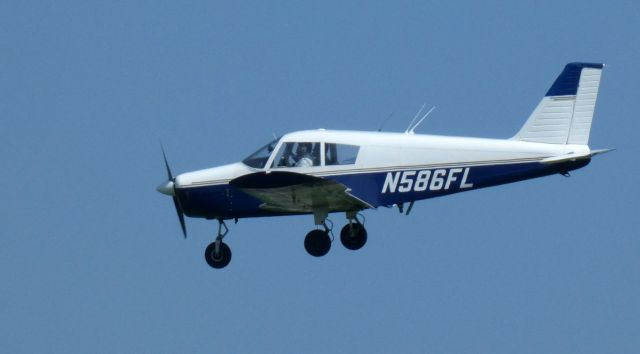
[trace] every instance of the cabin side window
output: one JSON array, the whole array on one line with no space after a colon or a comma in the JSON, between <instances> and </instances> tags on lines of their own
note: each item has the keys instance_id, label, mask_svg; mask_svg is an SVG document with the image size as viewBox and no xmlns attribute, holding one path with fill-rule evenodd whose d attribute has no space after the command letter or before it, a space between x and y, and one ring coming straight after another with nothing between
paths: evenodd
<instances>
[{"instance_id":1,"label":"cabin side window","mask_svg":"<svg viewBox=\"0 0 640 354\"><path fill-rule=\"evenodd\" d=\"M325 163L327 166L334 165L344 165L355 164L360 147L355 145L341 144L325 143Z\"/></svg>"},{"instance_id":2,"label":"cabin side window","mask_svg":"<svg viewBox=\"0 0 640 354\"><path fill-rule=\"evenodd\" d=\"M282 145L274 159L273 164L273 168L294 167L303 167L320 166L321 158L320 156L321 150L319 142L289 142Z\"/></svg>"}]
</instances>

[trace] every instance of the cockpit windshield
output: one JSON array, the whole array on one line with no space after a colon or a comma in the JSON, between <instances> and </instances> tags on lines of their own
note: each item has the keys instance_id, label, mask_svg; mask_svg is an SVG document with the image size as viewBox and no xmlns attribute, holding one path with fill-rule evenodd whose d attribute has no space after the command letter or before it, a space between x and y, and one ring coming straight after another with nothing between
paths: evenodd
<instances>
[{"instance_id":1,"label":"cockpit windshield","mask_svg":"<svg viewBox=\"0 0 640 354\"><path fill-rule=\"evenodd\" d=\"M277 138L264 146L254 153L242 161L245 164L250 167L261 169L264 168L270 156L278 142L280 138Z\"/></svg>"}]
</instances>

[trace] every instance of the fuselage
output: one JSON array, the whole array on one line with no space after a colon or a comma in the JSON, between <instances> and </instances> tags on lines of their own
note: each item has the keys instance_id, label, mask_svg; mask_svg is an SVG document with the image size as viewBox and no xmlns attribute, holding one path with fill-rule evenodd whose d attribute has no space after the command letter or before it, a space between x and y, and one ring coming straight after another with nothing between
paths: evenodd
<instances>
[{"instance_id":1,"label":"fuselage","mask_svg":"<svg viewBox=\"0 0 640 354\"><path fill-rule=\"evenodd\" d=\"M295 214L300 212L279 212L262 208L263 202L228 184L231 180L252 173L264 171L288 171L332 180L348 186L351 194L372 207L393 205L559 173L564 173L584 166L589 163L589 159L570 160L552 164L541 163L545 159L572 154L584 156L590 153L587 145L548 144L523 141L380 132L338 131L320 129L290 133L275 141L242 162L181 174L175 178L175 193L185 214L192 217L224 219ZM296 166L282 161L294 158L292 148L303 144L309 147L309 155L312 165ZM328 210L333 212L346 210Z\"/></svg>"}]
</instances>

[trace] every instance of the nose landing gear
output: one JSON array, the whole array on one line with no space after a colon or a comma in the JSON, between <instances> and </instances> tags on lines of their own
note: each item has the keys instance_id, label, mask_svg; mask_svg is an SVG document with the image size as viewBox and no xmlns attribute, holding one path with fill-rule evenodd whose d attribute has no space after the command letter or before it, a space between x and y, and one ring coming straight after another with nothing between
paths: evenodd
<instances>
[{"instance_id":1,"label":"nose landing gear","mask_svg":"<svg viewBox=\"0 0 640 354\"><path fill-rule=\"evenodd\" d=\"M219 219L218 235L215 241L208 246L205 251L205 259L209 266L218 269L226 267L230 263L232 255L230 248L222 241L224 237L228 232L228 229L223 219Z\"/></svg>"}]
</instances>

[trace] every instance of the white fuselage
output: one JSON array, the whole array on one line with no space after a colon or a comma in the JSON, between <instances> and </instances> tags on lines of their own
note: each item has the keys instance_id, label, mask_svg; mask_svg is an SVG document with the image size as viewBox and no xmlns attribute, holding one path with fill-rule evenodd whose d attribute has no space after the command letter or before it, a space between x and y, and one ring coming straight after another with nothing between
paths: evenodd
<instances>
[{"instance_id":1,"label":"white fuselage","mask_svg":"<svg viewBox=\"0 0 640 354\"><path fill-rule=\"evenodd\" d=\"M354 164L348 165L297 167L280 167L276 170L291 171L319 176L349 173L365 173L381 169L389 171L454 165L459 166L470 165L510 163L516 161L540 161L546 158L571 154L582 155L590 153L587 145L566 145L527 142L516 140L475 138L380 132L338 131L319 129L291 133L283 136L275 147L275 151L288 142L304 141L326 143L357 145L360 149ZM176 187L183 188L222 184L246 174L262 170L273 170L274 152L263 169L252 168L239 162L233 164L186 173L179 175L176 180Z\"/></svg>"}]
</instances>

